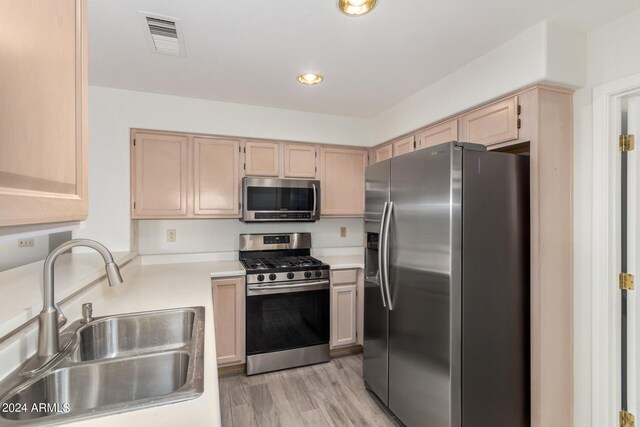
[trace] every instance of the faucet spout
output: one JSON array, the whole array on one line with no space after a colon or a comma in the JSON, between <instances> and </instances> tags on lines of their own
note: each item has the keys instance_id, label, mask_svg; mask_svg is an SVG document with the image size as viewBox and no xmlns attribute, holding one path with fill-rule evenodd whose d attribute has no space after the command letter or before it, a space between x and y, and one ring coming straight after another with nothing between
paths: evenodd
<instances>
[{"instance_id":1,"label":"faucet spout","mask_svg":"<svg viewBox=\"0 0 640 427\"><path fill-rule=\"evenodd\" d=\"M87 239L75 239L62 244L55 249L49 254L44 263L43 286L43 308L39 316L38 357L47 358L56 354L60 351L59 334L59 328L65 324L67 320L55 301L54 294L54 270L55 262L61 254L74 247L82 246L91 248L97 251L102 257L105 263L105 268L109 285L114 286L123 282L118 266L114 262L111 252L103 245L95 241Z\"/></svg>"}]
</instances>

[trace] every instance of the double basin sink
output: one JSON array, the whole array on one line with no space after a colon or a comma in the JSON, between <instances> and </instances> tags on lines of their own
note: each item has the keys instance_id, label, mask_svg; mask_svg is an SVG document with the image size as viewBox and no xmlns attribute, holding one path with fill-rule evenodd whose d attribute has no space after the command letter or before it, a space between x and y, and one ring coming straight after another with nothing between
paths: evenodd
<instances>
[{"instance_id":1,"label":"double basin sink","mask_svg":"<svg viewBox=\"0 0 640 427\"><path fill-rule=\"evenodd\" d=\"M56 360L49 367L34 375L24 375L19 368L0 383L0 426L42 425L61 424L82 419L101 416L193 399L203 392L204 306L100 317L86 323L77 320L62 332L61 339L69 342Z\"/></svg>"}]
</instances>

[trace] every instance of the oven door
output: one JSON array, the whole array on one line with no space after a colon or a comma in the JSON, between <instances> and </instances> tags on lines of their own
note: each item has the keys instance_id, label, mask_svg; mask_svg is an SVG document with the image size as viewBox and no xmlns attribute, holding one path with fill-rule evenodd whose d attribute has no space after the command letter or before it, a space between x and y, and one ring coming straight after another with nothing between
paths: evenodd
<instances>
[{"instance_id":1,"label":"oven door","mask_svg":"<svg viewBox=\"0 0 640 427\"><path fill-rule=\"evenodd\" d=\"M328 280L319 280L293 283L286 283L274 285L248 285L246 303L246 352L247 356L273 352L283 351L329 343L330 327L330 293Z\"/></svg>"},{"instance_id":2,"label":"oven door","mask_svg":"<svg viewBox=\"0 0 640 427\"><path fill-rule=\"evenodd\" d=\"M305 180L260 178L244 177L243 182L243 221L247 222L274 221L314 221L319 219L320 205L320 183L316 180Z\"/></svg>"}]
</instances>

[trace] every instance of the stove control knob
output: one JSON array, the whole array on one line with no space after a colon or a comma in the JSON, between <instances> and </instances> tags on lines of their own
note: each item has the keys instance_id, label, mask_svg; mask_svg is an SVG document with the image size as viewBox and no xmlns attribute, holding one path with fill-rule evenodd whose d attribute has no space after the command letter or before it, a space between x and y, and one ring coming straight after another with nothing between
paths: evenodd
<instances>
[{"instance_id":1,"label":"stove control knob","mask_svg":"<svg viewBox=\"0 0 640 427\"><path fill-rule=\"evenodd\" d=\"M269 275L269 279L272 281L276 279L276 274L272 273Z\"/></svg>"},{"instance_id":2,"label":"stove control knob","mask_svg":"<svg viewBox=\"0 0 640 427\"><path fill-rule=\"evenodd\" d=\"M304 274L305 278L310 278L312 274L311 273L310 271L306 271Z\"/></svg>"},{"instance_id":3,"label":"stove control knob","mask_svg":"<svg viewBox=\"0 0 640 427\"><path fill-rule=\"evenodd\" d=\"M293 272L289 272L288 274L287 272L287 278L291 280L292 279L294 278L294 274Z\"/></svg>"},{"instance_id":4,"label":"stove control knob","mask_svg":"<svg viewBox=\"0 0 640 427\"><path fill-rule=\"evenodd\" d=\"M322 277L322 271L319 270L315 272L315 276L319 278L320 277Z\"/></svg>"},{"instance_id":5,"label":"stove control knob","mask_svg":"<svg viewBox=\"0 0 640 427\"><path fill-rule=\"evenodd\" d=\"M261 282L262 281L264 281L265 277L263 274L259 274L257 277L257 280Z\"/></svg>"}]
</instances>

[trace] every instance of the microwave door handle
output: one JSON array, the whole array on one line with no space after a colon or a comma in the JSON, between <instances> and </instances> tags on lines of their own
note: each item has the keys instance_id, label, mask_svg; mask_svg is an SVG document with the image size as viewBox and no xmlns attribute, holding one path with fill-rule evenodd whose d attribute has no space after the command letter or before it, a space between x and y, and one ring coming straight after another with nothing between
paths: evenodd
<instances>
[{"instance_id":1,"label":"microwave door handle","mask_svg":"<svg viewBox=\"0 0 640 427\"><path fill-rule=\"evenodd\" d=\"M378 280L381 293L383 307L387 308L386 307L385 289L384 280L385 276L383 258L382 242L383 242L384 227L386 215L388 204L388 202L385 202L383 208L380 223L380 228L378 236L378 270L377 275L380 279Z\"/></svg>"},{"instance_id":2,"label":"microwave door handle","mask_svg":"<svg viewBox=\"0 0 640 427\"><path fill-rule=\"evenodd\" d=\"M317 192L316 185L314 184L312 184L313 194L313 206L312 213L313 211L313 216L315 216L317 207Z\"/></svg>"}]
</instances>

